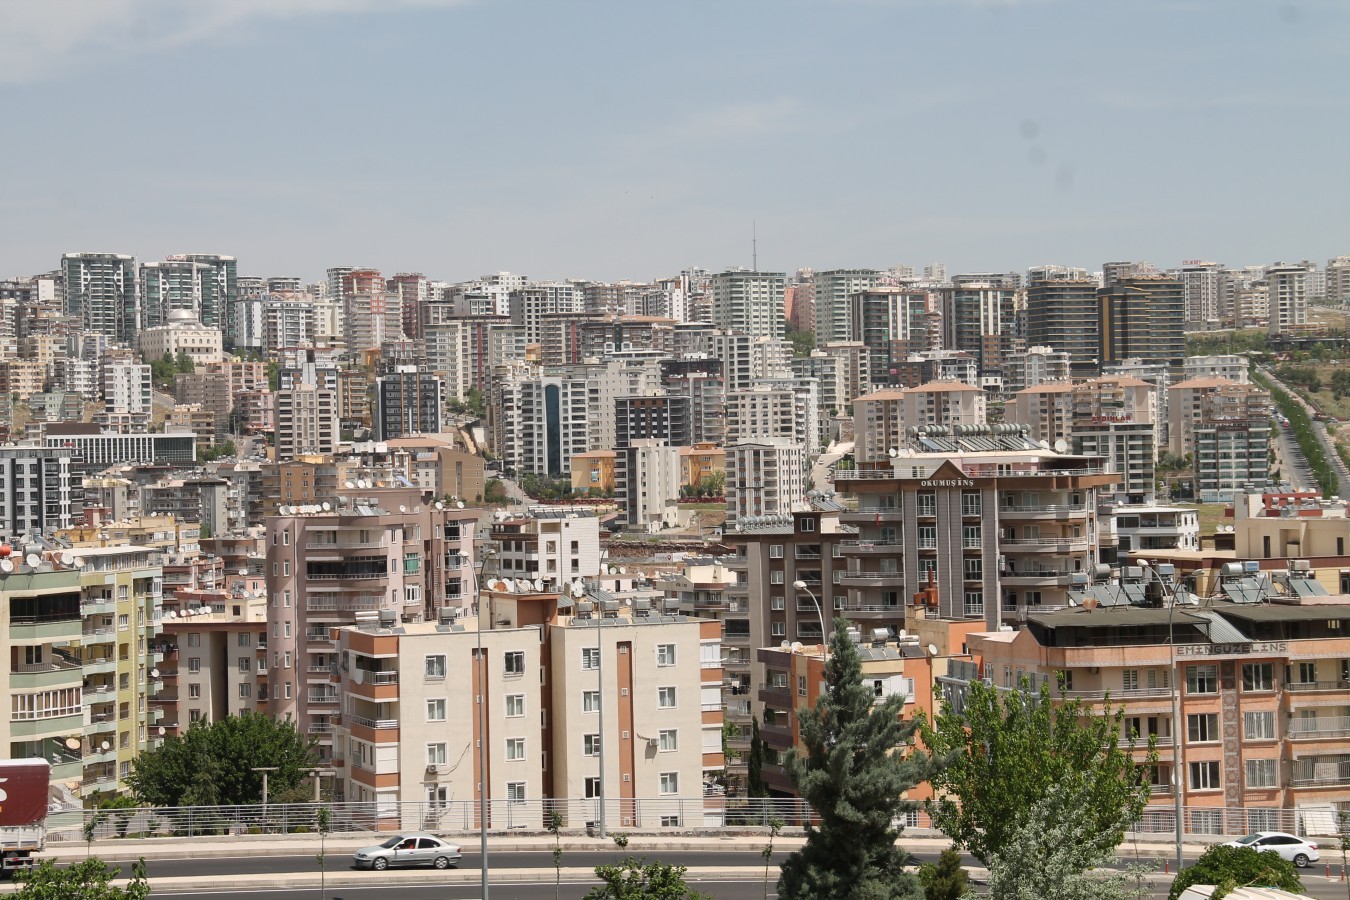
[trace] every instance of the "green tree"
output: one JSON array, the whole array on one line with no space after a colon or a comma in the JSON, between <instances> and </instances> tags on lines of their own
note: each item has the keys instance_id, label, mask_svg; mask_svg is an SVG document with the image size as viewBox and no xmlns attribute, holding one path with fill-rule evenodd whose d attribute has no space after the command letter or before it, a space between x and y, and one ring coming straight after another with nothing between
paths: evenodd
<instances>
[{"instance_id":1,"label":"green tree","mask_svg":"<svg viewBox=\"0 0 1350 900\"><path fill-rule=\"evenodd\" d=\"M966 893L969 881L968 875L962 865L960 853L954 848L948 848L941 853L936 863L924 863L919 870L919 877L924 889L924 900L960 900Z\"/></svg>"},{"instance_id":2,"label":"green tree","mask_svg":"<svg viewBox=\"0 0 1350 900\"><path fill-rule=\"evenodd\" d=\"M1169 900L1176 900L1185 889L1193 885L1215 885L1218 889L1211 895L1211 900L1219 900L1238 887L1257 885L1276 888L1295 893L1302 892L1302 884L1295 864L1281 858L1274 850L1258 851L1253 848L1213 845L1197 861L1195 865L1185 868L1174 878L1169 894Z\"/></svg>"},{"instance_id":3,"label":"green tree","mask_svg":"<svg viewBox=\"0 0 1350 900\"><path fill-rule=\"evenodd\" d=\"M270 360L266 366L266 372L270 391L276 391L280 389L280 368L279 363L275 360Z\"/></svg>"},{"instance_id":4,"label":"green tree","mask_svg":"<svg viewBox=\"0 0 1350 900\"><path fill-rule=\"evenodd\" d=\"M911 856L896 846L897 830L894 825L900 814L916 807L901 795L930 776L933 768L929 756L912 748L917 722L902 722L903 698L896 693L877 705L873 690L863 685L860 658L843 617L837 617L825 667L826 690L814 707L800 712L799 729L804 754L788 759L788 772L798 793L821 819L819 827L807 825L805 845L784 862L777 895L785 900L831 897L843 900L893 900L922 897L918 880L905 870Z\"/></svg>"},{"instance_id":5,"label":"green tree","mask_svg":"<svg viewBox=\"0 0 1350 900\"><path fill-rule=\"evenodd\" d=\"M757 716L752 716L751 734L747 762L747 796L751 798L764 798L768 796L768 792L762 776L765 749L761 735Z\"/></svg>"},{"instance_id":6,"label":"green tree","mask_svg":"<svg viewBox=\"0 0 1350 900\"><path fill-rule=\"evenodd\" d=\"M563 852L560 839L563 822L563 817L554 809L549 814L548 831L553 837L555 842L552 851L552 858L555 869L555 900L560 897L561 870L562 866Z\"/></svg>"},{"instance_id":7,"label":"green tree","mask_svg":"<svg viewBox=\"0 0 1350 900\"><path fill-rule=\"evenodd\" d=\"M192 374L195 370L195 365L190 355L186 350L180 350L175 360L175 368L177 373Z\"/></svg>"},{"instance_id":8,"label":"green tree","mask_svg":"<svg viewBox=\"0 0 1350 900\"><path fill-rule=\"evenodd\" d=\"M644 858L627 857L618 865L600 865L595 867L596 876L604 883L589 891L582 900L711 900L707 896L692 889L685 882L686 867L666 864L657 861L649 862Z\"/></svg>"},{"instance_id":9,"label":"green tree","mask_svg":"<svg viewBox=\"0 0 1350 900\"><path fill-rule=\"evenodd\" d=\"M136 798L150 806L221 805L249 804L261 802L262 778L256 767L277 767L269 777L269 787L275 796L299 784L303 770L318 764L314 741L303 738L292 723L253 711L209 723L195 722L183 734L167 737L160 747L141 753L134 759L127 782Z\"/></svg>"},{"instance_id":10,"label":"green tree","mask_svg":"<svg viewBox=\"0 0 1350 900\"><path fill-rule=\"evenodd\" d=\"M112 880L121 876L119 870L97 858L86 859L58 869L52 860L44 859L31 871L16 873L15 878L21 886L12 896L26 900L143 900L149 896L150 888L146 880L146 870L143 858L133 865L131 878L125 888L111 884Z\"/></svg>"},{"instance_id":11,"label":"green tree","mask_svg":"<svg viewBox=\"0 0 1350 900\"><path fill-rule=\"evenodd\" d=\"M807 357L816 346L815 337L811 332L795 330L789 323L785 329L785 338L792 344L794 357Z\"/></svg>"},{"instance_id":12,"label":"green tree","mask_svg":"<svg viewBox=\"0 0 1350 900\"><path fill-rule=\"evenodd\" d=\"M768 900L770 879L769 881L770 868L774 852L774 847L776 839L781 832L785 824L783 819L777 816L772 816L769 821L769 840L767 844L761 851L761 855L765 863L764 886L764 899Z\"/></svg>"},{"instance_id":13,"label":"green tree","mask_svg":"<svg viewBox=\"0 0 1350 900\"><path fill-rule=\"evenodd\" d=\"M319 864L321 880L321 889L320 900L326 900L326 837L331 831L332 815L330 807L325 806L317 809L316 829L320 839L320 848L316 858Z\"/></svg>"},{"instance_id":14,"label":"green tree","mask_svg":"<svg viewBox=\"0 0 1350 900\"><path fill-rule=\"evenodd\" d=\"M1002 849L992 854L988 865L990 897L994 900L1135 900L1149 893L1142 883L1142 872L1107 867L1115 859L1114 847L1096 840L1097 822L1085 813L1090 809L1093 787L1087 774L1078 774L1051 785L1046 795L1023 815ZM1129 826L1122 810L1119 827Z\"/></svg>"},{"instance_id":15,"label":"green tree","mask_svg":"<svg viewBox=\"0 0 1350 900\"><path fill-rule=\"evenodd\" d=\"M931 781L936 800L928 803L933 825L987 865L992 856L1003 851L1032 808L1046 797L1052 785L1082 776L1088 781L1081 798L1094 847L1118 847L1128 823L1137 819L1148 799L1148 769L1157 759L1151 747L1148 759L1138 764L1133 758L1133 741L1122 747L1124 709L1099 712L1077 698L1054 700L1047 682L1035 693L1024 678L1021 690L1000 691L976 681L971 684L962 711L945 702L932 724L923 726L922 739L934 757L946 763Z\"/></svg>"}]
</instances>

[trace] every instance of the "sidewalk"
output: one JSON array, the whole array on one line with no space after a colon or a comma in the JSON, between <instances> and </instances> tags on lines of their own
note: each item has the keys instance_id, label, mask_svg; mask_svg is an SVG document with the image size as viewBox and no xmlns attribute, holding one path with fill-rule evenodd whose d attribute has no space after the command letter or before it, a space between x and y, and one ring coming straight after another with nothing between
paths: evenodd
<instances>
[{"instance_id":1,"label":"sidewalk","mask_svg":"<svg viewBox=\"0 0 1350 900\"><path fill-rule=\"evenodd\" d=\"M91 854L109 861L128 861L142 857L160 859L183 859L317 855L320 842L315 834L262 835L175 837L94 841ZM673 851L694 852L746 852L749 866L768 840L768 832L745 831L740 833L715 836L688 834L662 835L629 833L628 847L621 852L610 838L588 837L581 834L563 834L561 842L563 851L609 851L640 855ZM546 833L488 835L489 853L548 852L554 847L554 838ZM335 833L327 837L324 848L329 855L348 853L379 842L393 833ZM903 832L897 844L914 854L937 854L951 845L950 840L926 831ZM1173 859L1176 846L1170 842L1133 842L1127 839L1117 851L1120 858ZM49 842L43 856L60 861L84 858L88 850L82 841ZM788 852L801 846L803 838L801 829L785 829L775 841L775 848ZM459 844L466 854L478 853L478 833L444 835ZM1194 841L1183 844L1188 855L1201 853L1210 843Z\"/></svg>"}]
</instances>

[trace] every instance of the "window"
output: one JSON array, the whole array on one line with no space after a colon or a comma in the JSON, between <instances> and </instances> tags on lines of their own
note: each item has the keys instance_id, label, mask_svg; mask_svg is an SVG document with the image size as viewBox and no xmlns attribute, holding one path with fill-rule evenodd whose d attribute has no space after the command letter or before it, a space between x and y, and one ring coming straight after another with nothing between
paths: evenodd
<instances>
[{"instance_id":1,"label":"window","mask_svg":"<svg viewBox=\"0 0 1350 900\"><path fill-rule=\"evenodd\" d=\"M445 721L446 717L446 701L442 698L436 699L428 699L426 702L426 721L433 722Z\"/></svg>"},{"instance_id":2,"label":"window","mask_svg":"<svg viewBox=\"0 0 1350 900\"><path fill-rule=\"evenodd\" d=\"M665 709L671 709L676 707L676 689L674 686L658 687L658 708Z\"/></svg>"},{"instance_id":3,"label":"window","mask_svg":"<svg viewBox=\"0 0 1350 900\"><path fill-rule=\"evenodd\" d=\"M515 694L505 696L506 710L505 715L508 717L519 717L525 715L525 696L522 694Z\"/></svg>"},{"instance_id":4,"label":"window","mask_svg":"<svg viewBox=\"0 0 1350 900\"><path fill-rule=\"evenodd\" d=\"M804 698L807 694L807 677L798 675L797 678L797 695Z\"/></svg>"},{"instance_id":5,"label":"window","mask_svg":"<svg viewBox=\"0 0 1350 900\"><path fill-rule=\"evenodd\" d=\"M799 520L800 526L800 531L808 533L816 531L816 520L812 517L805 517Z\"/></svg>"},{"instance_id":6,"label":"window","mask_svg":"<svg viewBox=\"0 0 1350 900\"><path fill-rule=\"evenodd\" d=\"M237 668L240 673L250 673L252 668L250 659L246 657L242 657L237 660Z\"/></svg>"},{"instance_id":7,"label":"window","mask_svg":"<svg viewBox=\"0 0 1350 900\"><path fill-rule=\"evenodd\" d=\"M201 699L201 684L189 684L189 699Z\"/></svg>"},{"instance_id":8,"label":"window","mask_svg":"<svg viewBox=\"0 0 1350 900\"><path fill-rule=\"evenodd\" d=\"M586 799L593 799L601 796L600 787L600 777L586 777L584 780L584 795Z\"/></svg>"},{"instance_id":9,"label":"window","mask_svg":"<svg viewBox=\"0 0 1350 900\"><path fill-rule=\"evenodd\" d=\"M251 646L251 634L246 632L244 633L239 633L237 639L237 646L242 648Z\"/></svg>"},{"instance_id":10,"label":"window","mask_svg":"<svg viewBox=\"0 0 1350 900\"><path fill-rule=\"evenodd\" d=\"M284 668L290 668L292 664L292 656L291 651L288 650L283 653Z\"/></svg>"},{"instance_id":11,"label":"window","mask_svg":"<svg viewBox=\"0 0 1350 900\"><path fill-rule=\"evenodd\" d=\"M930 525L919 525L917 532L917 545L918 549L937 549L937 530L936 526Z\"/></svg>"},{"instance_id":12,"label":"window","mask_svg":"<svg viewBox=\"0 0 1350 900\"><path fill-rule=\"evenodd\" d=\"M1138 669L1124 669L1122 672L1122 687L1124 691L1130 692L1139 690L1140 680Z\"/></svg>"},{"instance_id":13,"label":"window","mask_svg":"<svg viewBox=\"0 0 1350 900\"><path fill-rule=\"evenodd\" d=\"M1275 718L1273 712L1245 712L1243 716L1243 725L1244 737L1248 740L1275 740Z\"/></svg>"},{"instance_id":14,"label":"window","mask_svg":"<svg viewBox=\"0 0 1350 900\"><path fill-rule=\"evenodd\" d=\"M1246 787L1251 788L1272 788L1278 786L1278 767L1276 759L1249 759L1245 761L1245 771Z\"/></svg>"},{"instance_id":15,"label":"window","mask_svg":"<svg viewBox=\"0 0 1350 900\"><path fill-rule=\"evenodd\" d=\"M659 775L660 791L661 795L669 795L678 794L679 786L679 780L678 773L674 772L664 772Z\"/></svg>"},{"instance_id":16,"label":"window","mask_svg":"<svg viewBox=\"0 0 1350 900\"><path fill-rule=\"evenodd\" d=\"M784 622L780 621L771 622L771 634L775 637L783 637L786 633L786 626Z\"/></svg>"},{"instance_id":17,"label":"window","mask_svg":"<svg viewBox=\"0 0 1350 900\"><path fill-rule=\"evenodd\" d=\"M187 645L189 648L200 647L201 641L201 637L200 633L188 633L187 638L188 638Z\"/></svg>"},{"instance_id":18,"label":"window","mask_svg":"<svg viewBox=\"0 0 1350 900\"><path fill-rule=\"evenodd\" d=\"M509 651L504 654L504 674L509 676L514 675L523 675L525 668L523 651Z\"/></svg>"},{"instance_id":19,"label":"window","mask_svg":"<svg viewBox=\"0 0 1350 900\"><path fill-rule=\"evenodd\" d=\"M776 585L784 584L784 572L781 570L772 570L770 573L770 583Z\"/></svg>"},{"instance_id":20,"label":"window","mask_svg":"<svg viewBox=\"0 0 1350 900\"><path fill-rule=\"evenodd\" d=\"M781 596L771 597L771 610L776 610L780 611L785 609L785 598Z\"/></svg>"},{"instance_id":21,"label":"window","mask_svg":"<svg viewBox=\"0 0 1350 900\"><path fill-rule=\"evenodd\" d=\"M583 713L595 713L599 711L600 707L600 693L597 689L593 691L583 691L582 695L583 705Z\"/></svg>"},{"instance_id":22,"label":"window","mask_svg":"<svg viewBox=\"0 0 1350 900\"><path fill-rule=\"evenodd\" d=\"M1258 663L1254 664L1244 664L1242 668L1243 692L1266 691L1274 690L1273 679L1273 665L1269 663Z\"/></svg>"},{"instance_id":23,"label":"window","mask_svg":"<svg viewBox=\"0 0 1350 900\"><path fill-rule=\"evenodd\" d=\"M446 665L446 656L442 655L430 655L425 657L425 677L430 680L436 680L445 679L447 670Z\"/></svg>"},{"instance_id":24,"label":"window","mask_svg":"<svg viewBox=\"0 0 1350 900\"><path fill-rule=\"evenodd\" d=\"M581 648L581 666L583 670L597 669L600 664L600 649L596 647Z\"/></svg>"},{"instance_id":25,"label":"window","mask_svg":"<svg viewBox=\"0 0 1350 900\"><path fill-rule=\"evenodd\" d=\"M241 683L238 687L238 694L240 699L246 699L251 698L252 692L252 685L248 683Z\"/></svg>"},{"instance_id":26,"label":"window","mask_svg":"<svg viewBox=\"0 0 1350 900\"><path fill-rule=\"evenodd\" d=\"M1219 718L1217 714L1192 714L1187 716L1188 742L1211 742L1220 740L1221 736L1219 730Z\"/></svg>"},{"instance_id":27,"label":"window","mask_svg":"<svg viewBox=\"0 0 1350 900\"><path fill-rule=\"evenodd\" d=\"M982 531L980 525L963 525L963 549L980 549L982 546Z\"/></svg>"},{"instance_id":28,"label":"window","mask_svg":"<svg viewBox=\"0 0 1350 900\"><path fill-rule=\"evenodd\" d=\"M659 731L659 750L663 752L674 751L678 749L677 729L665 729Z\"/></svg>"},{"instance_id":29,"label":"window","mask_svg":"<svg viewBox=\"0 0 1350 900\"><path fill-rule=\"evenodd\" d=\"M783 545L770 545L770 558L775 559L779 559L783 558Z\"/></svg>"},{"instance_id":30,"label":"window","mask_svg":"<svg viewBox=\"0 0 1350 900\"><path fill-rule=\"evenodd\" d=\"M583 754L587 756L596 756L599 754L600 742L600 736L597 734L587 734L583 736Z\"/></svg>"},{"instance_id":31,"label":"window","mask_svg":"<svg viewBox=\"0 0 1350 900\"><path fill-rule=\"evenodd\" d=\"M962 516L979 516L982 512L982 504L981 495L977 492L962 492Z\"/></svg>"},{"instance_id":32,"label":"window","mask_svg":"<svg viewBox=\"0 0 1350 900\"><path fill-rule=\"evenodd\" d=\"M1216 790L1221 787L1220 770L1220 764L1216 761L1208 762L1193 762L1189 763L1190 777L1190 786L1192 790Z\"/></svg>"},{"instance_id":33,"label":"window","mask_svg":"<svg viewBox=\"0 0 1350 900\"><path fill-rule=\"evenodd\" d=\"M525 739L521 737L519 738L510 738L506 739L506 753L505 758L509 761L516 761L525 759Z\"/></svg>"},{"instance_id":34,"label":"window","mask_svg":"<svg viewBox=\"0 0 1350 900\"><path fill-rule=\"evenodd\" d=\"M917 514L921 516L936 516L936 492L921 492L917 494Z\"/></svg>"},{"instance_id":35,"label":"window","mask_svg":"<svg viewBox=\"0 0 1350 900\"><path fill-rule=\"evenodd\" d=\"M199 673L201 670L201 660L197 657L191 657L189 660L189 673Z\"/></svg>"},{"instance_id":36,"label":"window","mask_svg":"<svg viewBox=\"0 0 1350 900\"><path fill-rule=\"evenodd\" d=\"M517 802L523 802L526 798L526 784L523 782L509 782L507 785L507 797L508 801Z\"/></svg>"},{"instance_id":37,"label":"window","mask_svg":"<svg viewBox=\"0 0 1350 900\"><path fill-rule=\"evenodd\" d=\"M442 766L447 764L447 747L446 743L430 743L426 745L426 760L428 766Z\"/></svg>"},{"instance_id":38,"label":"window","mask_svg":"<svg viewBox=\"0 0 1350 900\"><path fill-rule=\"evenodd\" d=\"M978 557L963 559L964 579L968 581L983 581L982 559Z\"/></svg>"},{"instance_id":39,"label":"window","mask_svg":"<svg viewBox=\"0 0 1350 900\"><path fill-rule=\"evenodd\" d=\"M672 644L658 644L656 650L657 666L674 666L676 663L676 645Z\"/></svg>"},{"instance_id":40,"label":"window","mask_svg":"<svg viewBox=\"0 0 1350 900\"><path fill-rule=\"evenodd\" d=\"M1191 694L1209 694L1218 693L1218 686L1217 665L1196 665L1186 667L1186 693Z\"/></svg>"}]
</instances>

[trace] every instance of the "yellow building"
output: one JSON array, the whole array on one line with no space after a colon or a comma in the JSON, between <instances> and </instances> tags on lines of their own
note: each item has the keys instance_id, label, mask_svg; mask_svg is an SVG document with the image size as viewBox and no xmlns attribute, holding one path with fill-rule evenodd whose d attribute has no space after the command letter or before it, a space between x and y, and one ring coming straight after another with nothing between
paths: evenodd
<instances>
[{"instance_id":1,"label":"yellow building","mask_svg":"<svg viewBox=\"0 0 1350 900\"><path fill-rule=\"evenodd\" d=\"M572 455L572 489L576 491L597 490L606 493L613 492L615 478L614 474L616 453L612 450L600 450Z\"/></svg>"},{"instance_id":2,"label":"yellow building","mask_svg":"<svg viewBox=\"0 0 1350 900\"><path fill-rule=\"evenodd\" d=\"M718 473L725 474L725 465L726 455L724 450L711 442L702 442L689 447L679 447L681 471L681 486L695 488L705 479L712 478Z\"/></svg>"}]
</instances>

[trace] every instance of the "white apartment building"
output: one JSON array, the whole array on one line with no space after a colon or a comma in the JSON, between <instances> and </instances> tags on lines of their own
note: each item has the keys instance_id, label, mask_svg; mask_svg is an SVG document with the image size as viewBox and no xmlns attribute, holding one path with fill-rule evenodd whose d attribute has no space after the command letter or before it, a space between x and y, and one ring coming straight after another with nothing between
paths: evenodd
<instances>
[{"instance_id":1,"label":"white apartment building","mask_svg":"<svg viewBox=\"0 0 1350 900\"><path fill-rule=\"evenodd\" d=\"M389 627L373 622L338 630L338 688L345 705L335 734L341 796L350 801L377 801L387 828L452 829L471 827L477 802L488 800L488 828L538 830L547 826L543 800L560 800L565 828L597 820L602 796L608 823L615 828L702 826L704 773L721 768L720 624L607 601L599 611L591 601L576 601L573 615L560 615L557 594L487 592L492 621L454 619Z\"/></svg>"},{"instance_id":2,"label":"white apartment building","mask_svg":"<svg viewBox=\"0 0 1350 900\"><path fill-rule=\"evenodd\" d=\"M557 583L599 577L600 571L599 519L592 510L568 507L558 508L534 507L527 517L503 517L493 522L490 536L498 550L493 569L497 577L532 581L541 580L550 585Z\"/></svg>"},{"instance_id":3,"label":"white apartment building","mask_svg":"<svg viewBox=\"0 0 1350 900\"><path fill-rule=\"evenodd\" d=\"M402 329L402 301L399 294L386 292L352 294L343 298L343 332L348 350L361 350L378 348L387 341L401 341L405 339Z\"/></svg>"},{"instance_id":4,"label":"white apartment building","mask_svg":"<svg viewBox=\"0 0 1350 900\"><path fill-rule=\"evenodd\" d=\"M790 514L805 495L805 454L801 444L783 439L750 440L727 447L726 482L727 517L731 522L743 517Z\"/></svg>"},{"instance_id":5,"label":"white apartment building","mask_svg":"<svg viewBox=\"0 0 1350 900\"><path fill-rule=\"evenodd\" d=\"M815 317L816 321L815 332L816 340L819 345L839 341L865 340L864 336L853 332L852 304L849 299L852 295L873 290L878 286L882 278L881 272L869 269L839 269L813 273L812 277Z\"/></svg>"},{"instance_id":6,"label":"white apartment building","mask_svg":"<svg viewBox=\"0 0 1350 900\"><path fill-rule=\"evenodd\" d=\"M316 316L314 301L307 295L270 295L263 298L261 304L262 326L262 347L270 351L288 347L312 346L315 342Z\"/></svg>"},{"instance_id":7,"label":"white apartment building","mask_svg":"<svg viewBox=\"0 0 1350 900\"><path fill-rule=\"evenodd\" d=\"M1183 285L1184 321L1188 327L1202 326L1220 322L1221 278L1222 265L1214 262L1192 260L1184 262L1181 268L1174 273Z\"/></svg>"},{"instance_id":8,"label":"white apartment building","mask_svg":"<svg viewBox=\"0 0 1350 900\"><path fill-rule=\"evenodd\" d=\"M801 379L767 380L757 381L749 389L728 391L726 410L726 441L729 445L754 440L782 440L801 445L807 457L814 457L820 450L819 407L818 383L812 378Z\"/></svg>"},{"instance_id":9,"label":"white apartment building","mask_svg":"<svg viewBox=\"0 0 1350 900\"><path fill-rule=\"evenodd\" d=\"M1070 377L1070 354L1066 351L1058 351L1046 346L1035 346L1009 353L1003 358L1004 388L1009 394L1050 382L1068 381Z\"/></svg>"},{"instance_id":10,"label":"white apartment building","mask_svg":"<svg viewBox=\"0 0 1350 900\"><path fill-rule=\"evenodd\" d=\"M1249 381L1249 359L1245 356L1232 354L1197 356L1186 357L1183 361L1184 380L1204 378L1222 378L1233 382L1245 384Z\"/></svg>"},{"instance_id":11,"label":"white apartment building","mask_svg":"<svg viewBox=\"0 0 1350 900\"><path fill-rule=\"evenodd\" d=\"M1350 256L1339 256L1328 260L1324 270L1325 276L1325 298L1330 303L1343 303L1350 302Z\"/></svg>"},{"instance_id":12,"label":"white apartment building","mask_svg":"<svg viewBox=\"0 0 1350 900\"><path fill-rule=\"evenodd\" d=\"M276 461L285 462L306 454L335 454L341 436L337 392L308 385L300 385L294 388L274 392L276 411Z\"/></svg>"},{"instance_id":13,"label":"white apartment building","mask_svg":"<svg viewBox=\"0 0 1350 900\"><path fill-rule=\"evenodd\" d=\"M526 344L539 344L542 338L541 326L543 317L549 314L582 314L585 310L584 292L579 284L568 282L550 282L546 283L530 283L511 290L508 296L508 306L512 324L523 326Z\"/></svg>"},{"instance_id":14,"label":"white apartment building","mask_svg":"<svg viewBox=\"0 0 1350 900\"><path fill-rule=\"evenodd\" d=\"M107 424L121 426L122 431L145 430L153 415L153 396L150 365L125 361L109 361L103 367L102 379L104 408L103 413Z\"/></svg>"},{"instance_id":15,"label":"white apartment building","mask_svg":"<svg viewBox=\"0 0 1350 900\"><path fill-rule=\"evenodd\" d=\"M1294 265L1276 264L1265 268L1265 275L1269 321L1268 329L1271 334L1282 334L1300 329L1307 324L1308 281L1311 264L1304 263Z\"/></svg>"},{"instance_id":16,"label":"white apartment building","mask_svg":"<svg viewBox=\"0 0 1350 900\"><path fill-rule=\"evenodd\" d=\"M49 534L56 529L70 527L72 520L71 482L72 451L68 449L3 445L0 449L0 533L13 543L23 534Z\"/></svg>"},{"instance_id":17,"label":"white apartment building","mask_svg":"<svg viewBox=\"0 0 1350 900\"><path fill-rule=\"evenodd\" d=\"M784 330L784 298L786 283L786 274L733 269L712 276L712 303L714 324L721 329L753 336L782 337Z\"/></svg>"}]
</instances>

